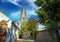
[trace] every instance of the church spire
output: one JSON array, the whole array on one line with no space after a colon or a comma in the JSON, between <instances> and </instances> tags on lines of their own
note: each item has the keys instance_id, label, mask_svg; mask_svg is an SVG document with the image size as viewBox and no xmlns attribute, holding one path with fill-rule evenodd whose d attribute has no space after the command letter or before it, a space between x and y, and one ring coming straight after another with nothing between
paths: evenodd
<instances>
[{"instance_id":1,"label":"church spire","mask_svg":"<svg viewBox=\"0 0 60 42\"><path fill-rule=\"evenodd\" d=\"M24 19L22 20L26 19L26 11L24 5L22 8L21 19Z\"/></svg>"},{"instance_id":2,"label":"church spire","mask_svg":"<svg viewBox=\"0 0 60 42\"><path fill-rule=\"evenodd\" d=\"M23 5L22 10L20 17L20 22L22 25L23 22L27 22L26 15L25 5L24 7Z\"/></svg>"},{"instance_id":3,"label":"church spire","mask_svg":"<svg viewBox=\"0 0 60 42\"><path fill-rule=\"evenodd\" d=\"M23 22L27 22L26 15L26 11L24 6L23 5L22 10L20 17L19 28L21 29L22 28L22 24Z\"/></svg>"}]
</instances>

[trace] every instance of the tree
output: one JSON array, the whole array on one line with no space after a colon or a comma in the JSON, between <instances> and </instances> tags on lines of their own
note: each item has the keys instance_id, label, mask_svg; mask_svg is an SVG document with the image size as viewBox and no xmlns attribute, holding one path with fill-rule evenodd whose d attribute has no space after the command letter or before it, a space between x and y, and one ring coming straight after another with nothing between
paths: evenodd
<instances>
[{"instance_id":1,"label":"tree","mask_svg":"<svg viewBox=\"0 0 60 42\"><path fill-rule=\"evenodd\" d=\"M27 32L28 30L28 25L27 27L28 22L23 22L22 25L22 32Z\"/></svg>"},{"instance_id":2,"label":"tree","mask_svg":"<svg viewBox=\"0 0 60 42\"><path fill-rule=\"evenodd\" d=\"M35 39L37 30L37 23L34 19L30 18L30 20L28 22L28 29L31 33L31 37L34 39Z\"/></svg>"},{"instance_id":3,"label":"tree","mask_svg":"<svg viewBox=\"0 0 60 42\"><path fill-rule=\"evenodd\" d=\"M39 7L43 7L37 10L39 11L37 11L38 15L40 18L41 19L42 19L43 24L44 23L48 22L49 21L47 20L56 22L60 21L59 17L60 19L60 11L59 13L60 9L60 1L58 0L36 0L35 4ZM57 6L57 7L56 8L56 6ZM43 22L43 21L44 21L45 22Z\"/></svg>"},{"instance_id":4,"label":"tree","mask_svg":"<svg viewBox=\"0 0 60 42\"><path fill-rule=\"evenodd\" d=\"M51 33L54 34L54 32L56 32L59 29L58 22L60 21L59 17L60 18L60 12L59 11L60 11L60 0L36 0L35 3L38 7L42 7L35 11L37 12L40 19L40 23L44 24L46 26L46 28L49 31L49 33ZM53 31L55 31L53 32ZM52 32L53 32L53 33ZM52 36L53 36L53 35Z\"/></svg>"},{"instance_id":5,"label":"tree","mask_svg":"<svg viewBox=\"0 0 60 42\"><path fill-rule=\"evenodd\" d=\"M22 29L19 33L19 38L22 38L24 32L28 32L27 25L28 22L23 22L22 25Z\"/></svg>"}]
</instances>

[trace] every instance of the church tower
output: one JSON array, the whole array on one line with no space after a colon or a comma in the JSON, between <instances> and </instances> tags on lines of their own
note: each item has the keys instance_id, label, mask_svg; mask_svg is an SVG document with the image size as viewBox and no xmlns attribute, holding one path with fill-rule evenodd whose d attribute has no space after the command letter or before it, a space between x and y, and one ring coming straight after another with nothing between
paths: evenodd
<instances>
[{"instance_id":1,"label":"church tower","mask_svg":"<svg viewBox=\"0 0 60 42\"><path fill-rule=\"evenodd\" d=\"M26 11L24 6L23 5L22 10L20 17L21 20L19 21L22 23L27 21L26 16Z\"/></svg>"},{"instance_id":2,"label":"church tower","mask_svg":"<svg viewBox=\"0 0 60 42\"><path fill-rule=\"evenodd\" d=\"M22 26L22 23L27 21L26 16L26 11L24 6L23 5L20 17L19 27L21 30Z\"/></svg>"}]
</instances>

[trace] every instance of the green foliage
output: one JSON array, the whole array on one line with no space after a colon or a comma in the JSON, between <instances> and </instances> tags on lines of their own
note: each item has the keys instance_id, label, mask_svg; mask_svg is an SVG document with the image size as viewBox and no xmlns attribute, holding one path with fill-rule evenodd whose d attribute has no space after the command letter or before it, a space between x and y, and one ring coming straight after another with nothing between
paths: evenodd
<instances>
[{"instance_id":1,"label":"green foliage","mask_svg":"<svg viewBox=\"0 0 60 42\"><path fill-rule=\"evenodd\" d=\"M19 31L19 38L22 38L22 36L24 32L28 32L27 26L28 28L27 23L29 22L23 22L22 25L22 29L23 30Z\"/></svg>"},{"instance_id":2,"label":"green foliage","mask_svg":"<svg viewBox=\"0 0 60 42\"><path fill-rule=\"evenodd\" d=\"M35 37L37 29L37 22L35 20L31 19L28 21L28 29L31 33L31 36L34 40L35 38Z\"/></svg>"},{"instance_id":3,"label":"green foliage","mask_svg":"<svg viewBox=\"0 0 60 42\"><path fill-rule=\"evenodd\" d=\"M55 22L50 20L46 20L45 25L47 27L44 27L48 30L52 29L53 27L53 29L56 28L57 28L57 26Z\"/></svg>"},{"instance_id":4,"label":"green foliage","mask_svg":"<svg viewBox=\"0 0 60 42\"><path fill-rule=\"evenodd\" d=\"M36 27L37 23L35 20L29 20L28 25L28 30L32 31L30 30L35 31L36 31Z\"/></svg>"},{"instance_id":5,"label":"green foliage","mask_svg":"<svg viewBox=\"0 0 60 42\"><path fill-rule=\"evenodd\" d=\"M22 38L22 31L19 31L18 34L19 34L19 38Z\"/></svg>"},{"instance_id":6,"label":"green foliage","mask_svg":"<svg viewBox=\"0 0 60 42\"><path fill-rule=\"evenodd\" d=\"M22 31L19 32L20 37L19 35L20 39L22 37L22 33L25 32L31 32L31 36L34 40L36 34L37 28L36 29L37 25L37 22L35 20L31 19L27 22L23 22L22 25Z\"/></svg>"},{"instance_id":7,"label":"green foliage","mask_svg":"<svg viewBox=\"0 0 60 42\"><path fill-rule=\"evenodd\" d=\"M45 30L46 28L52 36L53 35L55 30L55 33L57 29L55 29L59 27L57 22L59 22L60 20L60 0L36 0L35 3L38 7L43 7L35 11L37 12L40 19L40 23L44 24L46 26Z\"/></svg>"},{"instance_id":8,"label":"green foliage","mask_svg":"<svg viewBox=\"0 0 60 42\"><path fill-rule=\"evenodd\" d=\"M36 0L35 4L39 7L43 7L40 9L39 8L37 12L39 17L41 18L41 17L45 19L49 19L55 21L56 21L60 20L59 17L60 19L60 11L59 13L60 9L60 1L58 0ZM40 4L40 5L39 6L39 4Z\"/></svg>"},{"instance_id":9,"label":"green foliage","mask_svg":"<svg viewBox=\"0 0 60 42\"><path fill-rule=\"evenodd\" d=\"M60 1L58 0L36 0L35 3L38 7L43 7L35 11L39 14L38 15L40 18L41 23L47 26L49 26L49 28L55 27L57 25L53 26L55 23L56 25L58 21L60 21L59 17L60 19L60 11L59 13L60 9ZM46 21L47 21L47 22L46 23ZM53 21L53 22L52 23L52 21Z\"/></svg>"},{"instance_id":10,"label":"green foliage","mask_svg":"<svg viewBox=\"0 0 60 42\"><path fill-rule=\"evenodd\" d=\"M29 22L23 22L22 25L22 32L27 32L28 31L27 24Z\"/></svg>"}]
</instances>

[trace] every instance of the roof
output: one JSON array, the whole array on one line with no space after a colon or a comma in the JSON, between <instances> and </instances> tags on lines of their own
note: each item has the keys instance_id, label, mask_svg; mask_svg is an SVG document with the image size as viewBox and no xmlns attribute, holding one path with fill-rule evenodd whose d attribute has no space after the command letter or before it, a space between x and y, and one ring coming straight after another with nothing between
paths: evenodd
<instances>
[{"instance_id":1,"label":"roof","mask_svg":"<svg viewBox=\"0 0 60 42\"><path fill-rule=\"evenodd\" d=\"M17 24L16 26L17 23L12 21L11 19L7 17L4 13L0 12L0 22L1 20L0 25L5 24L7 24L7 27L10 28L11 28L12 24L13 25L19 30L19 28Z\"/></svg>"},{"instance_id":2,"label":"roof","mask_svg":"<svg viewBox=\"0 0 60 42\"><path fill-rule=\"evenodd\" d=\"M16 22L12 22L12 26L13 26L19 30L20 30L17 23Z\"/></svg>"},{"instance_id":3,"label":"roof","mask_svg":"<svg viewBox=\"0 0 60 42\"><path fill-rule=\"evenodd\" d=\"M8 18L4 13L0 12L0 21L2 20L6 20L4 21L12 20Z\"/></svg>"}]
</instances>

